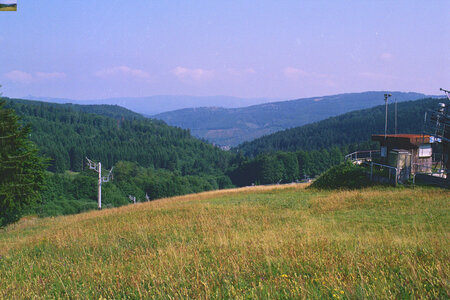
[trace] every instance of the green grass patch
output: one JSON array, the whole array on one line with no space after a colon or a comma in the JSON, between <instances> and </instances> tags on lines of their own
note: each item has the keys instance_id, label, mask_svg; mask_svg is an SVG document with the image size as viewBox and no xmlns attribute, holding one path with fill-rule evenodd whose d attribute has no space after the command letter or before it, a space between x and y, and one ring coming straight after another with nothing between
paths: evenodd
<instances>
[{"instance_id":1,"label":"green grass patch","mask_svg":"<svg viewBox=\"0 0 450 300\"><path fill-rule=\"evenodd\" d=\"M23 220L0 231L0 298L218 298L291 298L371 299L375 298L402 299L424 298L449 299L450 250L450 191L432 188L401 189L373 187L360 190L328 190L306 189L299 185L294 187L269 190L247 189L225 194L221 191L157 201L118 208L53 218Z\"/></svg>"}]
</instances>

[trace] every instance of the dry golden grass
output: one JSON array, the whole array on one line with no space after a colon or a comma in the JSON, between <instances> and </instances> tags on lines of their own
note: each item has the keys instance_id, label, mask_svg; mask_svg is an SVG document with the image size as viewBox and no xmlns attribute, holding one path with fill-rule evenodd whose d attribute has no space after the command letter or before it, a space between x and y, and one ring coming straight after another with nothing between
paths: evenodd
<instances>
[{"instance_id":1,"label":"dry golden grass","mask_svg":"<svg viewBox=\"0 0 450 300\"><path fill-rule=\"evenodd\" d=\"M0 11L17 11L17 7L2 7L4 8L0 8Z\"/></svg>"},{"instance_id":2,"label":"dry golden grass","mask_svg":"<svg viewBox=\"0 0 450 300\"><path fill-rule=\"evenodd\" d=\"M26 218L0 232L0 298L191 298L425 298L449 298L449 240L450 192L438 189L368 189L357 191L319 191L304 189L305 185L255 187L188 195L119 208L55 218Z\"/></svg>"}]
</instances>

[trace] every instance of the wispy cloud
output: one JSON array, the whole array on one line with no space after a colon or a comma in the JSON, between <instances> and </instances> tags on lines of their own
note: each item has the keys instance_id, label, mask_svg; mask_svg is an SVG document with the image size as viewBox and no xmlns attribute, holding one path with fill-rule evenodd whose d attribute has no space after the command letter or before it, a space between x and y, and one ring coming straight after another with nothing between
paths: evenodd
<instances>
[{"instance_id":1,"label":"wispy cloud","mask_svg":"<svg viewBox=\"0 0 450 300\"><path fill-rule=\"evenodd\" d=\"M38 72L32 73L19 70L14 70L4 74L4 77L9 80L14 82L25 83L29 83L37 81L46 80L58 79L65 78L67 74L60 72Z\"/></svg>"},{"instance_id":2,"label":"wispy cloud","mask_svg":"<svg viewBox=\"0 0 450 300\"><path fill-rule=\"evenodd\" d=\"M306 77L310 75L309 73L301 69L288 66L290 67L285 67L282 71L285 77L289 78L290 79L296 79L300 77Z\"/></svg>"},{"instance_id":3,"label":"wispy cloud","mask_svg":"<svg viewBox=\"0 0 450 300\"><path fill-rule=\"evenodd\" d=\"M171 73L180 79L186 80L200 81L207 80L213 78L215 74L215 70L210 70L198 68L194 68L192 69L179 66L174 69L173 69Z\"/></svg>"},{"instance_id":4,"label":"wispy cloud","mask_svg":"<svg viewBox=\"0 0 450 300\"><path fill-rule=\"evenodd\" d=\"M150 74L144 70L131 68L127 66L116 66L118 67L113 67L105 69L100 70L96 72L95 71L95 76L102 78L105 78L117 76L122 76L126 77L139 79L144 80L150 80L151 78Z\"/></svg>"},{"instance_id":5,"label":"wispy cloud","mask_svg":"<svg viewBox=\"0 0 450 300\"><path fill-rule=\"evenodd\" d=\"M28 83L32 81L33 79L33 78L32 74L22 71L18 70L14 70L4 74L4 77L10 80L15 82Z\"/></svg>"}]
</instances>

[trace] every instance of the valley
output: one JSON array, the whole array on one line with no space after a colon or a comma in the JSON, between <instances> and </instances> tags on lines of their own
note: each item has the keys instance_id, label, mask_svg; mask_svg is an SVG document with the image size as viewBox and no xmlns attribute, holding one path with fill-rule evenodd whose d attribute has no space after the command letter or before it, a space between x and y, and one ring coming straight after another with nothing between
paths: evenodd
<instances>
[{"instance_id":1,"label":"valley","mask_svg":"<svg viewBox=\"0 0 450 300\"><path fill-rule=\"evenodd\" d=\"M154 115L153 118L160 119L173 126L189 129L194 136L205 139L217 145L230 147L279 131L323 120L330 117L340 115L348 112L372 107L382 104L383 92L364 92L362 93L353 93L307 98L295 100L268 103L239 108L203 107L178 110ZM393 92L393 96L397 102L409 101L426 98L425 94L413 93Z\"/></svg>"}]
</instances>

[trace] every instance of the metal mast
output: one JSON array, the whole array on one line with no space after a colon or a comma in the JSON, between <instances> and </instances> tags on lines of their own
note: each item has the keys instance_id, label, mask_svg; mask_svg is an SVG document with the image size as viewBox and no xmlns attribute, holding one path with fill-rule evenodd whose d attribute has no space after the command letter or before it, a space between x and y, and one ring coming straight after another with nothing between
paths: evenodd
<instances>
[{"instance_id":1,"label":"metal mast","mask_svg":"<svg viewBox=\"0 0 450 300\"><path fill-rule=\"evenodd\" d=\"M102 183L108 182L112 180L112 176L113 166L109 172L108 176L104 177L102 177L101 172L102 172L101 167L101 162L96 163L86 157L86 159L88 162L89 168L97 172L99 176L98 177L98 209L100 210L102 207L101 191Z\"/></svg>"},{"instance_id":2,"label":"metal mast","mask_svg":"<svg viewBox=\"0 0 450 300\"><path fill-rule=\"evenodd\" d=\"M398 112L397 108L398 110L397 106L397 102L396 97L394 101L395 101L395 135L399 134L398 133L397 128L397 112Z\"/></svg>"},{"instance_id":3,"label":"metal mast","mask_svg":"<svg viewBox=\"0 0 450 300\"><path fill-rule=\"evenodd\" d=\"M392 96L392 94L384 94L385 106L385 132L384 137L386 140L387 132L387 124L388 108L388 98Z\"/></svg>"}]
</instances>

